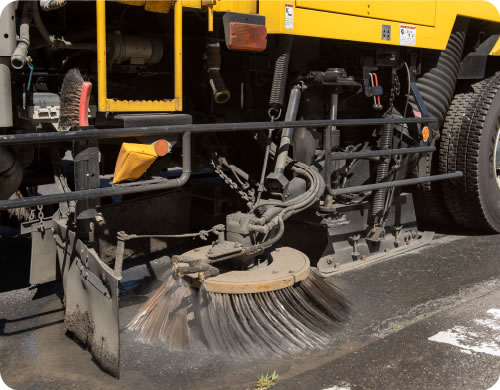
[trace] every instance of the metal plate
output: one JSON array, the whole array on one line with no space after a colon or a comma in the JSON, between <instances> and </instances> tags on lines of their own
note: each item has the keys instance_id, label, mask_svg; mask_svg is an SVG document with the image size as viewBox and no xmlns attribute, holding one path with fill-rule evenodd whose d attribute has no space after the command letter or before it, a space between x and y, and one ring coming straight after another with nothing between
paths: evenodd
<instances>
[{"instance_id":1,"label":"metal plate","mask_svg":"<svg viewBox=\"0 0 500 390\"><path fill-rule=\"evenodd\" d=\"M67 328L76 338L89 347L91 353L102 368L118 378L119 375L120 353L120 343L118 314L119 278L115 277L113 270L100 260L96 252L75 237L75 233L66 228L65 220L55 221L55 238L57 246L58 260L63 280L65 299L65 324Z\"/></svg>"},{"instance_id":2,"label":"metal plate","mask_svg":"<svg viewBox=\"0 0 500 390\"><path fill-rule=\"evenodd\" d=\"M56 257L56 245L54 240L53 225L52 218L44 218L42 223L38 221L22 223L22 233L31 233L31 255L30 278L30 285L36 285L56 280L57 276Z\"/></svg>"},{"instance_id":3,"label":"metal plate","mask_svg":"<svg viewBox=\"0 0 500 390\"><path fill-rule=\"evenodd\" d=\"M230 271L206 280L202 284L204 289L211 292L238 294L257 293L276 290L291 286L298 282L307 278L310 272L310 265L308 257L304 253L289 247L275 248L268 256L270 257L269 265L256 267L250 270L244 271ZM199 259L206 258L207 253L211 246L205 246L185 253L184 255L192 258Z\"/></svg>"}]
</instances>

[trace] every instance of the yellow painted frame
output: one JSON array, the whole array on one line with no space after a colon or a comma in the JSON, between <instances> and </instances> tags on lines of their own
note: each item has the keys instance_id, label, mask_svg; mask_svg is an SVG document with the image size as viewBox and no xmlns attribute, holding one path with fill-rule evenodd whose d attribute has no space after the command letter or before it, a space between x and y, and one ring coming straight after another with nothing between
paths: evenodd
<instances>
[{"instance_id":1,"label":"yellow painted frame","mask_svg":"<svg viewBox=\"0 0 500 390\"><path fill-rule=\"evenodd\" d=\"M119 100L107 98L107 76L106 53L106 19L105 0L96 0L97 49L98 87L98 110L102 112L157 112L182 111L182 49L182 15L183 9L182 0L176 0L174 7L174 91L175 96L173 99L157 100Z\"/></svg>"},{"instance_id":2,"label":"yellow painted frame","mask_svg":"<svg viewBox=\"0 0 500 390\"><path fill-rule=\"evenodd\" d=\"M259 0L259 14L265 16L268 34L284 34L370 43L385 45L400 45L398 32L401 24L411 24L417 27L416 45L413 47L441 50L445 49L457 15L462 16L500 23L500 14L494 5L485 0L436 0L436 10L434 26L418 25L399 21L371 18L367 15L363 16L352 15L348 13L329 12L312 9L297 7L295 0ZM403 4L409 7L418 7L418 0L351 0L345 4L353 3L355 7L361 3L366 4L379 2L388 7L398 4ZM294 8L294 29L284 29L284 14L285 4L292 4ZM382 25L390 25L393 32L389 41L382 39Z\"/></svg>"}]
</instances>

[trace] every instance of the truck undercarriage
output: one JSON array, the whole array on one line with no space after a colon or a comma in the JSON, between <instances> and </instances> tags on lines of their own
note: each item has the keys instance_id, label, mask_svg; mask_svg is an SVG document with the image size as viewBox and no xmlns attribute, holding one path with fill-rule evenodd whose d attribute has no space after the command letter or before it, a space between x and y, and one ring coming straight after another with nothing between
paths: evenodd
<instances>
[{"instance_id":1,"label":"truck undercarriage","mask_svg":"<svg viewBox=\"0 0 500 390\"><path fill-rule=\"evenodd\" d=\"M168 249L173 278L187 282L194 289L233 296L267 294L306 284L317 275L326 276L425 245L433 238L428 224L452 220L477 230L500 231L499 191L497 166L498 146L498 61L479 54L495 45L496 24L458 17L444 51L277 34L264 36L265 17L231 12L208 14L184 9L177 0L172 13L152 13L140 7L100 1L61 3L59 8L46 11L42 2L19 2L6 7L0 26L14 20L14 32L0 58L0 92L3 98L0 143L0 211L5 225L22 225L22 231L32 235L31 285L61 279L64 285L65 327L89 349L102 368L119 376L119 289L123 266L134 257ZM185 242L189 238L205 240L209 247ZM181 242L182 253L169 245L172 241Z\"/></svg>"}]
</instances>

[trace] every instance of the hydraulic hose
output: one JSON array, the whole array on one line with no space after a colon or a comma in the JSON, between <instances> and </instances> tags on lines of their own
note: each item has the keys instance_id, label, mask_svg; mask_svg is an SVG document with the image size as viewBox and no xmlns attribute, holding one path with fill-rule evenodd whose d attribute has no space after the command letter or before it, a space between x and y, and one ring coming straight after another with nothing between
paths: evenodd
<instances>
[{"instance_id":1,"label":"hydraulic hose","mask_svg":"<svg viewBox=\"0 0 500 390\"><path fill-rule=\"evenodd\" d=\"M416 82L425 104L430 114L438 119L439 127L442 125L450 104L453 97L462 55L468 24L468 20L464 18L457 18L448 42L446 49L437 56L436 61ZM416 104L414 97L411 95L409 100L414 108Z\"/></svg>"},{"instance_id":2,"label":"hydraulic hose","mask_svg":"<svg viewBox=\"0 0 500 390\"><path fill-rule=\"evenodd\" d=\"M27 61L28 50L30 43L30 24L32 20L33 16L32 11L32 6L31 2L24 2L19 31L18 43L11 57L11 64L14 69L22 69L25 65Z\"/></svg>"},{"instance_id":3,"label":"hydraulic hose","mask_svg":"<svg viewBox=\"0 0 500 390\"><path fill-rule=\"evenodd\" d=\"M220 42L214 43L207 43L206 47L209 83L212 90L213 98L215 103L219 104L223 104L227 102L230 98L230 91L226 87L220 72L221 67L221 63Z\"/></svg>"}]
</instances>

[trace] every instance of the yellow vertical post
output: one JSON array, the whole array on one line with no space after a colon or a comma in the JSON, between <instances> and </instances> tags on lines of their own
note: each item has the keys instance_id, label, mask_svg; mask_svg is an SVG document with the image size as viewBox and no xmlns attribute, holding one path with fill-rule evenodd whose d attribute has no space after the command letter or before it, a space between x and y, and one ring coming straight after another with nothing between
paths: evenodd
<instances>
[{"instance_id":1,"label":"yellow vertical post","mask_svg":"<svg viewBox=\"0 0 500 390\"><path fill-rule=\"evenodd\" d=\"M183 75L182 62L183 64L182 55L182 34L183 30L182 21L183 23L182 16L183 9L182 4L182 0L176 0L174 8L174 49L175 53L174 66L174 73L175 79L174 84L176 104L177 111L182 111L183 102L182 99L182 81Z\"/></svg>"},{"instance_id":2,"label":"yellow vertical post","mask_svg":"<svg viewBox=\"0 0 500 390\"><path fill-rule=\"evenodd\" d=\"M214 21L213 6L211 5L207 7L208 17L208 30L209 32L213 32L214 30Z\"/></svg>"},{"instance_id":3,"label":"yellow vertical post","mask_svg":"<svg viewBox=\"0 0 500 390\"><path fill-rule=\"evenodd\" d=\"M96 0L96 15L97 37L97 57L98 79L98 110L102 112L107 112L107 80L106 57L106 23L105 0Z\"/></svg>"}]
</instances>

